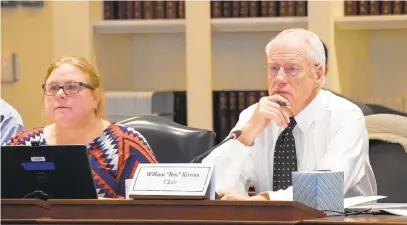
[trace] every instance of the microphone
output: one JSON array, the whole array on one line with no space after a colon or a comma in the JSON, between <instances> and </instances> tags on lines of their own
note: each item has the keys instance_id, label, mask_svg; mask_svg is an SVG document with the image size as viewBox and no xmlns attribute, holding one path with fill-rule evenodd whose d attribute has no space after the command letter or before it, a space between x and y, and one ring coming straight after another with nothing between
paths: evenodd
<instances>
[{"instance_id":1,"label":"microphone","mask_svg":"<svg viewBox=\"0 0 407 225\"><path fill-rule=\"evenodd\" d=\"M202 159L209 155L212 151L219 147L230 140L235 140L239 138L242 133L242 131L240 130L236 130L232 132L231 133L226 139L225 139L220 143L202 154L194 158L191 162L192 163L200 163Z\"/></svg>"}]
</instances>

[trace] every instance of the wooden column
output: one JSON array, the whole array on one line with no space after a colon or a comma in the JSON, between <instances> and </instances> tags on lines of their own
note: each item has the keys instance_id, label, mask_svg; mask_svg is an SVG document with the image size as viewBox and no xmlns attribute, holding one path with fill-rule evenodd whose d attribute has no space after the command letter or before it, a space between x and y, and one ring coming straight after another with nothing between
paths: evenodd
<instances>
[{"instance_id":1,"label":"wooden column","mask_svg":"<svg viewBox=\"0 0 407 225\"><path fill-rule=\"evenodd\" d=\"M341 93L341 87L339 75L338 71L338 67L336 55L335 40L335 19L339 16L343 15L343 1L308 1L308 29L313 32L317 34L320 38L326 45L329 50L329 72L326 81L325 88L336 92Z\"/></svg>"},{"instance_id":2,"label":"wooden column","mask_svg":"<svg viewBox=\"0 0 407 225\"><path fill-rule=\"evenodd\" d=\"M212 57L211 24L210 1L185 1L186 13L186 67L187 101L187 114L188 126L211 130L213 129L212 119Z\"/></svg>"},{"instance_id":3,"label":"wooden column","mask_svg":"<svg viewBox=\"0 0 407 225\"><path fill-rule=\"evenodd\" d=\"M92 13L92 10L97 11L101 11L101 9L95 10L94 9L97 4L90 1L57 1L53 3L53 35L54 57L57 58L67 55L73 55L85 57L93 63L94 59L93 38L93 31L92 24L95 17L95 13Z\"/></svg>"}]
</instances>

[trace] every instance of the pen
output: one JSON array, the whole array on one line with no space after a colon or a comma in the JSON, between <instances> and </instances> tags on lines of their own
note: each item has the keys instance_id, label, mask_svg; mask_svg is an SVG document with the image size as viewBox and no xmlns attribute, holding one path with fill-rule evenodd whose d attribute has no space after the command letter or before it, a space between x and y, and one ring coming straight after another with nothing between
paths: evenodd
<instances>
[{"instance_id":1,"label":"pen","mask_svg":"<svg viewBox=\"0 0 407 225\"><path fill-rule=\"evenodd\" d=\"M275 102L281 106L291 106L290 103L286 102L279 101Z\"/></svg>"}]
</instances>

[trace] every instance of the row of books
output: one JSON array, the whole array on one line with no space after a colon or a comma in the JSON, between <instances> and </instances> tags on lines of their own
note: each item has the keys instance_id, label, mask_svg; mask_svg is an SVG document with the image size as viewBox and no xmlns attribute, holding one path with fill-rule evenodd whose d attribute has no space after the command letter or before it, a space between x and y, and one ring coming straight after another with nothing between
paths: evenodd
<instances>
[{"instance_id":1,"label":"row of books","mask_svg":"<svg viewBox=\"0 0 407 225\"><path fill-rule=\"evenodd\" d=\"M344 3L344 8L345 16L354 16L361 15L359 16L374 15L378 15L407 14L407 0L401 1L350 1L346 0Z\"/></svg>"},{"instance_id":2,"label":"row of books","mask_svg":"<svg viewBox=\"0 0 407 225\"><path fill-rule=\"evenodd\" d=\"M211 18L218 18L251 17L288 17L299 16L303 17L307 16L307 1L239 1L211 1ZM122 20L129 19L170 19L185 18L185 1L104 1L104 20L113 20L118 19ZM345 16L366 15L380 15L403 14L407 14L407 0L401 1L354 1L344 0L344 8Z\"/></svg>"},{"instance_id":3,"label":"row of books","mask_svg":"<svg viewBox=\"0 0 407 225\"><path fill-rule=\"evenodd\" d=\"M244 17L274 17L297 16L307 16L307 1L254 1L236 1L211 1L211 14L212 18ZM137 1L104 1L104 20L146 19L170 19L185 18L185 1Z\"/></svg>"},{"instance_id":4,"label":"row of books","mask_svg":"<svg viewBox=\"0 0 407 225\"><path fill-rule=\"evenodd\" d=\"M225 18L236 17L288 17L299 16L303 17L307 16L307 1L211 1L211 14L212 18L217 18L221 17Z\"/></svg>"},{"instance_id":5,"label":"row of books","mask_svg":"<svg viewBox=\"0 0 407 225\"><path fill-rule=\"evenodd\" d=\"M133 1L104 1L103 5L104 9L104 20L119 20L142 19L170 19L185 18L185 1L144 1L137 0Z\"/></svg>"}]
</instances>

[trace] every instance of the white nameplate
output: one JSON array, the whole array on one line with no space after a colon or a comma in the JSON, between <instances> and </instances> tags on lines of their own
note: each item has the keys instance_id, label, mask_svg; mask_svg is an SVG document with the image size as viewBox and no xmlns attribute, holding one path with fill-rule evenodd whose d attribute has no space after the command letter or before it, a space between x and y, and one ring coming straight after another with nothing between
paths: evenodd
<instances>
[{"instance_id":1,"label":"white nameplate","mask_svg":"<svg viewBox=\"0 0 407 225\"><path fill-rule=\"evenodd\" d=\"M129 198L136 199L187 199L215 199L214 179L213 172L214 166L212 165L187 163L183 164L159 164L139 164L133 178L133 181L128 192Z\"/></svg>"}]
</instances>

